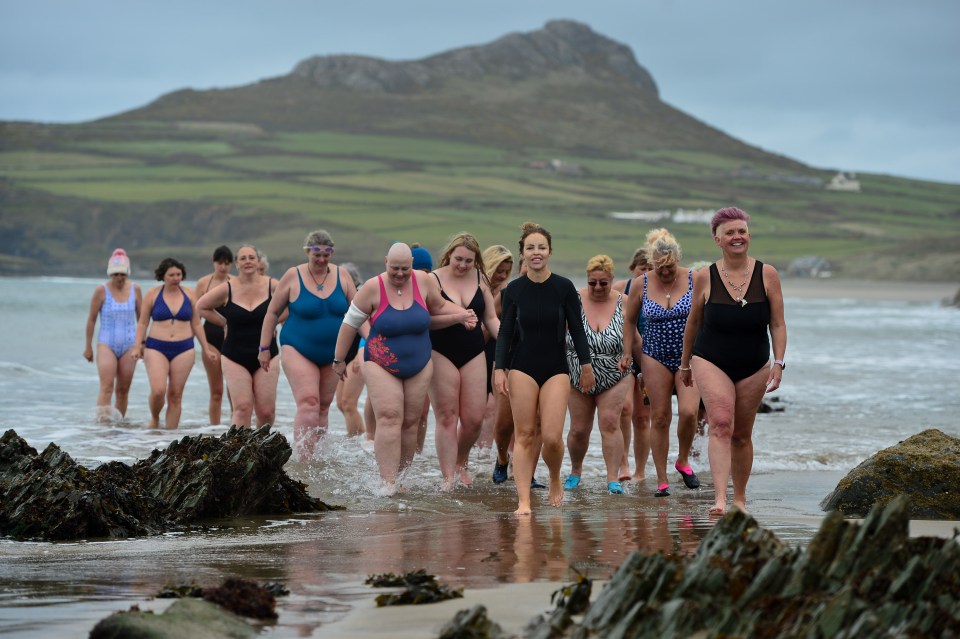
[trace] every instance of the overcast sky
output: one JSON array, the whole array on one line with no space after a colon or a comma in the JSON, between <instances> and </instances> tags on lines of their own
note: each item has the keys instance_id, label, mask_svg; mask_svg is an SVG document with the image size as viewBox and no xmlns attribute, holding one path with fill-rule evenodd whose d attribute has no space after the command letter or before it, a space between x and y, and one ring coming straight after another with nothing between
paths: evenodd
<instances>
[{"instance_id":1,"label":"overcast sky","mask_svg":"<svg viewBox=\"0 0 960 639\"><path fill-rule=\"evenodd\" d=\"M359 0L328 2L317 0L0 0L0 120L75 122L99 118L144 105L164 93L183 88L229 87L288 73L299 60L314 55L355 53L395 60L416 59L454 48L486 43L510 32L537 30L550 19L573 19L631 47L639 63L654 76L664 101L744 141L815 166L960 183L960 3L956 0L594 0L410 0Z\"/></svg>"}]
</instances>

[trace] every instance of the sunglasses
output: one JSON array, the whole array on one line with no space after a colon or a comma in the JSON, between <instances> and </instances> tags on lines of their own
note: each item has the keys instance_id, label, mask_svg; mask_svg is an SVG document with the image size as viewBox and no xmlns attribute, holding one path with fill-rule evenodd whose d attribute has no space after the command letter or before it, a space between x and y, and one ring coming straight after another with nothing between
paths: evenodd
<instances>
[{"instance_id":1,"label":"sunglasses","mask_svg":"<svg viewBox=\"0 0 960 639\"><path fill-rule=\"evenodd\" d=\"M588 280L587 283L590 288L596 287L605 288L610 284L610 280Z\"/></svg>"},{"instance_id":2,"label":"sunglasses","mask_svg":"<svg viewBox=\"0 0 960 639\"><path fill-rule=\"evenodd\" d=\"M334 247L325 245L313 245L311 246L303 246L304 250L309 252L315 255L332 255L334 252Z\"/></svg>"}]
</instances>

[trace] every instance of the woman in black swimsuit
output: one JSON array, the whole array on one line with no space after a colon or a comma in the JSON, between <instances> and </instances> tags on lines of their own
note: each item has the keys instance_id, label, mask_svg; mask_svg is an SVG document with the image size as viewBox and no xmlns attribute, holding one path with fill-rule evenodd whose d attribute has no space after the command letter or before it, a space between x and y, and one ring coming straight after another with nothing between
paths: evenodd
<instances>
[{"instance_id":1,"label":"woman in black swimsuit","mask_svg":"<svg viewBox=\"0 0 960 639\"><path fill-rule=\"evenodd\" d=\"M438 268L430 274L438 281L442 297L460 307L473 310L479 322L470 330L459 324L430 330L434 371L430 385L429 394L436 421L435 442L443 480L442 490L452 490L458 480L465 485L472 485L473 480L467 469L469 454L479 435L486 401L486 361L484 355L484 337L480 322L495 340L500 324L485 272L480 247L474 236L461 232L451 238L441 256ZM432 326L441 321L439 317L430 321Z\"/></svg>"},{"instance_id":2,"label":"woman in black swimsuit","mask_svg":"<svg viewBox=\"0 0 960 639\"><path fill-rule=\"evenodd\" d=\"M204 321L203 328L211 352L216 356L212 358L204 358L203 361L208 381L210 394L209 407L209 418L212 425L221 424L222 403L224 391L224 383L220 357L224 336L222 325ZM196 288L197 295L201 297L214 288L230 280L230 271L235 257L229 247L223 245L216 248L212 256L213 272L200 278L197 283Z\"/></svg>"},{"instance_id":3,"label":"woman in black swimsuit","mask_svg":"<svg viewBox=\"0 0 960 639\"><path fill-rule=\"evenodd\" d=\"M238 248L236 259L239 276L212 289L198 300L197 307L208 323L226 327L226 335L221 352L221 364L232 402L231 424L243 427L252 426L252 412L256 410L257 426L272 423L275 417L276 397L279 368L276 364L279 351L275 338L271 340L269 347L271 365L265 371L258 359L262 323L273 294L273 283L270 277L258 274L259 261L256 249L249 244Z\"/></svg>"},{"instance_id":4,"label":"woman in black swimsuit","mask_svg":"<svg viewBox=\"0 0 960 639\"><path fill-rule=\"evenodd\" d=\"M780 281L776 268L749 257L749 216L739 208L729 207L718 210L711 223L714 239L722 252L722 258L707 269L700 269L695 273L692 306L685 329L680 368L680 380L689 387L694 376L700 389L709 425L709 459L717 498L709 513L721 515L726 511L726 486L732 474L734 506L745 511L746 488L753 462L752 432L756 414L764 394L776 390L781 382L787 338ZM774 358L772 367L769 362L771 342Z\"/></svg>"},{"instance_id":5,"label":"woman in black swimsuit","mask_svg":"<svg viewBox=\"0 0 960 639\"><path fill-rule=\"evenodd\" d=\"M517 515L530 515L530 488L539 443L542 439L542 455L549 469L549 503L557 507L562 505L564 491L560 475L564 452L563 430L570 388L565 339L568 329L574 342L581 367L580 388L584 393L590 391L595 383L589 348L581 319L581 304L576 289L570 280L552 273L547 266L553 248L550 233L538 225L530 222L523 224L520 250L529 272L510 283L503 292L502 330L497 343L494 385L499 393L508 392L515 424L514 473L518 496ZM508 353L511 370L507 373Z\"/></svg>"}]
</instances>

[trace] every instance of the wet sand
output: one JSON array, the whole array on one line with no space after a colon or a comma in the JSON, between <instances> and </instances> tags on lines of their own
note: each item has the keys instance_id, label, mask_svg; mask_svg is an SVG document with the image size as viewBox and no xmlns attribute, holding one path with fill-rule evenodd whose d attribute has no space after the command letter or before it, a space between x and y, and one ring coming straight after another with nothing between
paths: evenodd
<instances>
[{"instance_id":1,"label":"wet sand","mask_svg":"<svg viewBox=\"0 0 960 639\"><path fill-rule=\"evenodd\" d=\"M152 598L163 585L190 582L210 586L231 575L286 584L292 594L278 599L279 620L268 629L273 637L374 637L388 631L392 637L432 637L458 611L479 602L488 607L489 616L509 632L517 632L535 615L550 610L550 593L575 579L574 567L596 581L595 594L631 551L693 553L717 520L707 513L714 496L707 476L702 489L692 491L675 484L670 498L654 499L649 482L628 482L627 496L608 496L600 481L588 481L558 509L547 506L545 492L538 490L532 517L512 516L516 496L511 482L498 487L483 479L472 489L459 489L451 495L412 495L369 510L361 508L286 519L238 519L197 530L144 539L100 543L52 544L2 543L0 547L4 592L0 599L0 635L45 638L85 636L98 620L136 604L142 609L163 610L171 601ZM748 491L748 507L759 522L789 544L803 546L813 537L823 517L818 505L843 474L836 472L779 472L754 475ZM382 591L363 585L367 575L385 572L401 573L423 568L447 585L464 589L465 598L431 605L375 608L374 597ZM955 522L917 522L914 533L951 536ZM437 510L437 500L454 500L456 509Z\"/></svg>"}]
</instances>

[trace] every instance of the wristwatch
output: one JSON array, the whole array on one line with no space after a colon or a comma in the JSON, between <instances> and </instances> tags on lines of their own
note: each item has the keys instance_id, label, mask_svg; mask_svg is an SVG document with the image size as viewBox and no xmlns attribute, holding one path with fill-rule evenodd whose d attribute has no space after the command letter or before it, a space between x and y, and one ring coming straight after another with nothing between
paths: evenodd
<instances>
[{"instance_id":1,"label":"wristwatch","mask_svg":"<svg viewBox=\"0 0 960 639\"><path fill-rule=\"evenodd\" d=\"M775 359L773 363L779 365L780 365L782 370L785 370L785 361L781 359Z\"/></svg>"},{"instance_id":2,"label":"wristwatch","mask_svg":"<svg viewBox=\"0 0 960 639\"><path fill-rule=\"evenodd\" d=\"M346 363L342 360L340 360L335 358L331 361L333 365Z\"/></svg>"}]
</instances>

